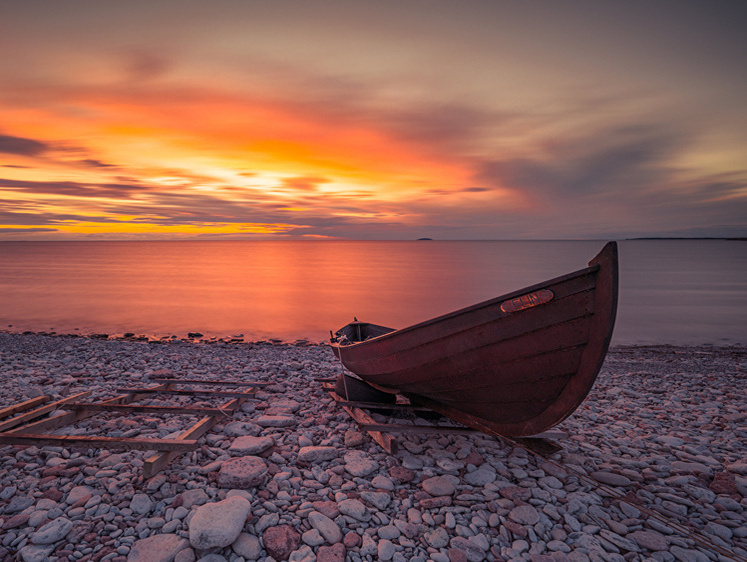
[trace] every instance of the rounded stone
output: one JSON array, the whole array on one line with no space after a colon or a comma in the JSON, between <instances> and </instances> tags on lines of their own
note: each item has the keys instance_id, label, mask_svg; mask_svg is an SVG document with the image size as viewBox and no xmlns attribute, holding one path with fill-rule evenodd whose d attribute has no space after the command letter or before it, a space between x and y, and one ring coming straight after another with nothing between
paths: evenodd
<instances>
[{"instance_id":1,"label":"rounded stone","mask_svg":"<svg viewBox=\"0 0 747 562\"><path fill-rule=\"evenodd\" d=\"M333 459L338 456L338 452L335 447L323 446L307 446L300 449L298 453L298 459L299 461L312 463L325 461Z\"/></svg>"},{"instance_id":2,"label":"rounded stone","mask_svg":"<svg viewBox=\"0 0 747 562\"><path fill-rule=\"evenodd\" d=\"M264 452L275 444L274 438L267 436L262 437L248 436L240 436L235 439L228 449L229 454L235 456L253 455Z\"/></svg>"},{"instance_id":3,"label":"rounded stone","mask_svg":"<svg viewBox=\"0 0 747 562\"><path fill-rule=\"evenodd\" d=\"M68 519L63 517L59 517L44 525L37 531L31 534L30 540L33 544L42 545L55 543L65 538L72 529L73 523Z\"/></svg>"},{"instance_id":4,"label":"rounded stone","mask_svg":"<svg viewBox=\"0 0 747 562\"><path fill-rule=\"evenodd\" d=\"M522 525L534 525L539 522L539 514L533 505L521 505L523 506L518 506L511 510L508 517L513 521Z\"/></svg>"},{"instance_id":5,"label":"rounded stone","mask_svg":"<svg viewBox=\"0 0 747 562\"><path fill-rule=\"evenodd\" d=\"M231 488L246 489L258 486L265 482L268 474L268 468L266 463L262 458L251 456L245 456L224 461L219 472L217 481L219 486L225 488Z\"/></svg>"},{"instance_id":6,"label":"rounded stone","mask_svg":"<svg viewBox=\"0 0 747 562\"><path fill-rule=\"evenodd\" d=\"M251 503L243 497L233 496L222 501L203 505L198 508L189 523L189 537L191 545L198 550L203 550L215 547L224 547L232 544L240 535L251 509Z\"/></svg>"},{"instance_id":7,"label":"rounded stone","mask_svg":"<svg viewBox=\"0 0 747 562\"><path fill-rule=\"evenodd\" d=\"M342 501L338 504L338 508L341 513L359 521L365 522L371 520L371 515L369 511L362 502L356 499L347 499Z\"/></svg>"},{"instance_id":8,"label":"rounded stone","mask_svg":"<svg viewBox=\"0 0 747 562\"><path fill-rule=\"evenodd\" d=\"M258 538L254 535L242 532L232 544L232 548L236 554L248 560L255 560L259 558L261 553L262 547Z\"/></svg>"},{"instance_id":9,"label":"rounded stone","mask_svg":"<svg viewBox=\"0 0 747 562\"><path fill-rule=\"evenodd\" d=\"M135 542L129 552L128 557L128 562L169 562L173 560L177 553L189 547L189 543L186 539L174 534L157 534Z\"/></svg>"},{"instance_id":10,"label":"rounded stone","mask_svg":"<svg viewBox=\"0 0 747 562\"><path fill-rule=\"evenodd\" d=\"M308 516L308 520L311 526L319 531L319 532L329 544L333 544L341 542L343 537L342 532L338 525L328 517L316 511L311 511Z\"/></svg>"},{"instance_id":11,"label":"rounded stone","mask_svg":"<svg viewBox=\"0 0 747 562\"><path fill-rule=\"evenodd\" d=\"M627 477L617 474L609 472L602 471L592 472L591 477L600 483L609 485L614 486L627 486L631 484L631 482Z\"/></svg>"},{"instance_id":12,"label":"rounded stone","mask_svg":"<svg viewBox=\"0 0 747 562\"><path fill-rule=\"evenodd\" d=\"M290 525L281 525L268 528L263 532L263 544L269 555L278 560L283 560L288 558L292 552L298 548L301 538L300 534Z\"/></svg>"},{"instance_id":13,"label":"rounded stone","mask_svg":"<svg viewBox=\"0 0 747 562\"><path fill-rule=\"evenodd\" d=\"M433 496L452 496L456 491L454 484L448 479L442 476L437 476L424 480L422 483L423 490Z\"/></svg>"}]
</instances>

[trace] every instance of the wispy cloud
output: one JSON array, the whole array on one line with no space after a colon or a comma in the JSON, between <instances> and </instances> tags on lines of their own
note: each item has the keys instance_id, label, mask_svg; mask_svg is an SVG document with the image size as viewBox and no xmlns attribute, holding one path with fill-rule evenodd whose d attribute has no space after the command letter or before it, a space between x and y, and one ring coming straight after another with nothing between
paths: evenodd
<instances>
[{"instance_id":1,"label":"wispy cloud","mask_svg":"<svg viewBox=\"0 0 747 562\"><path fill-rule=\"evenodd\" d=\"M0 153L10 154L24 156L36 156L40 155L49 149L49 145L34 139L4 135L0 135Z\"/></svg>"}]
</instances>

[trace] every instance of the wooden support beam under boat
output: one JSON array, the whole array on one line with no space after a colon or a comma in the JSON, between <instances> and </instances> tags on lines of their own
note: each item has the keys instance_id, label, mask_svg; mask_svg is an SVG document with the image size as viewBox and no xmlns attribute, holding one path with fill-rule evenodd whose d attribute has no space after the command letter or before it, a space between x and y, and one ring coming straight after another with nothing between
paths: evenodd
<instances>
[{"instance_id":1,"label":"wooden support beam under boat","mask_svg":"<svg viewBox=\"0 0 747 562\"><path fill-rule=\"evenodd\" d=\"M462 428L447 426L421 425L396 424L364 423L359 423L359 428L366 431L376 431L394 433L419 434L459 435L472 435L478 433L478 431L470 428Z\"/></svg>"},{"instance_id":2,"label":"wooden support beam under boat","mask_svg":"<svg viewBox=\"0 0 747 562\"><path fill-rule=\"evenodd\" d=\"M369 431L367 432L388 454L395 455L399 447L397 442L394 438L379 431ZM341 404L342 408L359 424L376 424L376 421L369 415L361 409ZM338 403L345 402L342 398L333 391L328 391L333 400Z\"/></svg>"}]
</instances>

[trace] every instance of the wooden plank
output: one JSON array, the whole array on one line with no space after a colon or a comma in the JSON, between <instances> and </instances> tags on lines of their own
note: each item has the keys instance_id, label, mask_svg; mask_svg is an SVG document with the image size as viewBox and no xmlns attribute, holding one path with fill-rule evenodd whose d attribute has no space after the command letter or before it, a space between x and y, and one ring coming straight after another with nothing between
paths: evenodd
<instances>
[{"instance_id":1,"label":"wooden plank","mask_svg":"<svg viewBox=\"0 0 747 562\"><path fill-rule=\"evenodd\" d=\"M17 433L13 434L7 433L0 433L0 443L13 445L60 446L67 447L97 447L148 450L159 450L184 452L193 450L197 448L197 440L153 439L120 438L93 436L79 436L40 434Z\"/></svg>"},{"instance_id":2,"label":"wooden plank","mask_svg":"<svg viewBox=\"0 0 747 562\"><path fill-rule=\"evenodd\" d=\"M270 385L272 383L254 382L226 381L218 380L181 379L165 379L156 378L150 379L152 382L163 383L188 384L217 385L221 385L244 386L262 388Z\"/></svg>"},{"instance_id":3,"label":"wooden plank","mask_svg":"<svg viewBox=\"0 0 747 562\"><path fill-rule=\"evenodd\" d=\"M389 409L405 411L432 411L431 409L403 402L389 403L370 402L358 401L347 401L337 395L340 400L336 400L339 404L354 407L373 409ZM335 391L335 385L322 384L323 389L331 392Z\"/></svg>"},{"instance_id":4,"label":"wooden plank","mask_svg":"<svg viewBox=\"0 0 747 562\"><path fill-rule=\"evenodd\" d=\"M157 413L181 415L227 415L232 412L229 410L224 411L217 408L195 407L163 406L134 405L130 404L126 405L113 405L93 403L72 403L65 406L66 409L130 413Z\"/></svg>"},{"instance_id":5,"label":"wooden plank","mask_svg":"<svg viewBox=\"0 0 747 562\"><path fill-rule=\"evenodd\" d=\"M394 455L397 453L399 447L397 442L394 438L379 431L368 431L369 435L389 454ZM359 424L374 424L377 422L363 410L345 405L341 405L346 412ZM329 393L335 402L345 401L334 392L330 391Z\"/></svg>"},{"instance_id":6,"label":"wooden plank","mask_svg":"<svg viewBox=\"0 0 747 562\"><path fill-rule=\"evenodd\" d=\"M153 389L127 388L121 388L116 390L119 392L136 393L145 395L150 394L164 394L192 396L233 397L243 397L248 400L259 401L258 399L247 396L244 392L234 391L218 391L196 390Z\"/></svg>"},{"instance_id":7,"label":"wooden plank","mask_svg":"<svg viewBox=\"0 0 747 562\"><path fill-rule=\"evenodd\" d=\"M37 433L52 430L72 424L92 416L95 412L88 410L80 410L62 414L21 427L10 430L10 433ZM149 396L146 394L140 395L134 394L120 395L99 403L102 404L125 404ZM161 388L166 389L171 385L165 384L154 388ZM82 397L80 395L70 396L70 399Z\"/></svg>"},{"instance_id":8,"label":"wooden plank","mask_svg":"<svg viewBox=\"0 0 747 562\"><path fill-rule=\"evenodd\" d=\"M92 394L90 390L53 402L0 423L0 432L4 432L51 412L61 407L64 409L65 404L74 400L84 398Z\"/></svg>"},{"instance_id":9,"label":"wooden plank","mask_svg":"<svg viewBox=\"0 0 747 562\"><path fill-rule=\"evenodd\" d=\"M337 402L342 405L361 408L372 409L385 409L403 411L433 411L428 408L420 406L416 406L411 404L399 403L382 403L374 402L348 401L342 400Z\"/></svg>"},{"instance_id":10,"label":"wooden plank","mask_svg":"<svg viewBox=\"0 0 747 562\"><path fill-rule=\"evenodd\" d=\"M169 451L156 454L146 459L143 468L143 477L147 479L153 476L161 470L181 453L174 451ZM179 435L176 439L192 439L196 440L209 431L218 420L217 416L213 415L203 418ZM225 403L220 409L225 410L233 410L239 408L253 390L247 389L244 397L238 397Z\"/></svg>"},{"instance_id":11,"label":"wooden plank","mask_svg":"<svg viewBox=\"0 0 747 562\"><path fill-rule=\"evenodd\" d=\"M50 396L44 395L27 400L23 402L0 409L0 419L15 415L17 413L27 410L44 403L50 400Z\"/></svg>"},{"instance_id":12,"label":"wooden plank","mask_svg":"<svg viewBox=\"0 0 747 562\"><path fill-rule=\"evenodd\" d=\"M369 423L359 423L359 428L366 431L378 431L392 433L429 434L456 435L467 435L479 433L477 430L469 428L462 428L446 426L425 425L391 424Z\"/></svg>"},{"instance_id":13,"label":"wooden plank","mask_svg":"<svg viewBox=\"0 0 747 562\"><path fill-rule=\"evenodd\" d=\"M563 449L561 446L550 439L530 437L531 438L513 438L514 441L523 447L531 450L542 456L549 456Z\"/></svg>"}]
</instances>

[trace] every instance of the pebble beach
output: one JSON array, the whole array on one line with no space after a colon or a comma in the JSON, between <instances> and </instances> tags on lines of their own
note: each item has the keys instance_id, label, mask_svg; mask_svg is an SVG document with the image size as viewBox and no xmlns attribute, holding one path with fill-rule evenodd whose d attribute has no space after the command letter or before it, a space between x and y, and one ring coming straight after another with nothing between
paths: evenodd
<instances>
[{"instance_id":1,"label":"pebble beach","mask_svg":"<svg viewBox=\"0 0 747 562\"><path fill-rule=\"evenodd\" d=\"M333 561L351 560L438 561L525 560L535 562L635 561L698 562L747 559L747 347L616 346L611 349L591 394L576 412L555 429L561 450L545 458L516 444L486 435L397 434L399 452L390 456L339 407L316 379L336 378L343 370L328 346L301 341L294 343L172 339L157 341L0 333L0 409L44 394L56 400L90 390L89 402L116 397L120 388L153 386L152 379L167 378L271 383L200 438L197 450L182 454L154 476L145 479L142 467L154 451L0 445L0 559L29 561L241 561L256 560ZM198 415L117 414L102 412L52 433L133 438L173 438L202 418ZM219 400L155 394L138 404L217 407ZM377 422L420 425L435 423L407 413L394 418L372 413Z\"/></svg>"}]
</instances>

